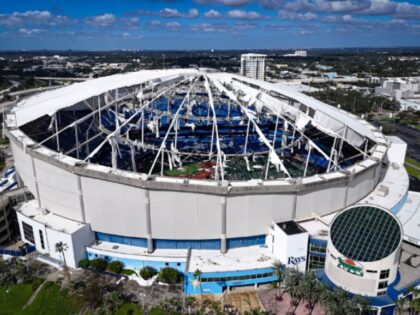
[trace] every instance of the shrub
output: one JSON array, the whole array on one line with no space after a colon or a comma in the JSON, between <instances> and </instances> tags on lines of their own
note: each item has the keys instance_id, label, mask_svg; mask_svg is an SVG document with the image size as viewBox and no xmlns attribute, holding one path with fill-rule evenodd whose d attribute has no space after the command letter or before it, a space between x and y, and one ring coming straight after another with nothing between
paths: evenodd
<instances>
[{"instance_id":1,"label":"shrub","mask_svg":"<svg viewBox=\"0 0 420 315\"><path fill-rule=\"evenodd\" d=\"M160 270L158 277L159 280L166 283L176 283L181 281L182 279L182 277L180 273L176 269L169 267L165 267Z\"/></svg>"},{"instance_id":2,"label":"shrub","mask_svg":"<svg viewBox=\"0 0 420 315\"><path fill-rule=\"evenodd\" d=\"M79 266L80 267L85 268L89 267L90 263L90 260L88 259L82 259L84 260L80 260L78 264Z\"/></svg>"},{"instance_id":3,"label":"shrub","mask_svg":"<svg viewBox=\"0 0 420 315\"><path fill-rule=\"evenodd\" d=\"M122 271L123 267L123 263L119 261L113 261L109 263L108 262L107 271L108 271L119 274Z\"/></svg>"},{"instance_id":4,"label":"shrub","mask_svg":"<svg viewBox=\"0 0 420 315\"><path fill-rule=\"evenodd\" d=\"M90 262L90 268L91 268L98 271L103 271L107 268L108 262L105 260L101 258L96 258Z\"/></svg>"},{"instance_id":5,"label":"shrub","mask_svg":"<svg viewBox=\"0 0 420 315\"><path fill-rule=\"evenodd\" d=\"M157 270L152 267L148 266L145 266L145 267L141 269L140 274L143 279L147 280L151 278L158 273Z\"/></svg>"},{"instance_id":6,"label":"shrub","mask_svg":"<svg viewBox=\"0 0 420 315\"><path fill-rule=\"evenodd\" d=\"M131 275L135 274L137 275L135 271L130 269L123 269L121 272L121 274L126 275Z\"/></svg>"}]
</instances>

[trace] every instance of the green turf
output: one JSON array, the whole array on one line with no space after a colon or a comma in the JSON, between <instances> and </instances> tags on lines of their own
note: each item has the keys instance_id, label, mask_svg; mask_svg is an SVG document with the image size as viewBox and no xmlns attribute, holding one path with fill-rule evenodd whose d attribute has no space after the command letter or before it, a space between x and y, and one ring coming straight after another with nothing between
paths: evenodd
<instances>
[{"instance_id":1,"label":"green turf","mask_svg":"<svg viewBox=\"0 0 420 315\"><path fill-rule=\"evenodd\" d=\"M140 306L135 304L130 303L126 303L121 306L118 311L114 312L114 315L143 315L143 311L142 311Z\"/></svg>"},{"instance_id":2,"label":"green turf","mask_svg":"<svg viewBox=\"0 0 420 315\"><path fill-rule=\"evenodd\" d=\"M180 169L177 169L167 170L163 173L167 176L183 176L192 175L198 172L200 168L200 167L199 163L194 163L185 165Z\"/></svg>"},{"instance_id":3,"label":"green turf","mask_svg":"<svg viewBox=\"0 0 420 315\"><path fill-rule=\"evenodd\" d=\"M33 280L24 284L20 284L11 286L3 287L0 288L0 315L9 315L21 314L22 309L24 305L28 302L33 293L44 280L38 279Z\"/></svg>"}]
</instances>

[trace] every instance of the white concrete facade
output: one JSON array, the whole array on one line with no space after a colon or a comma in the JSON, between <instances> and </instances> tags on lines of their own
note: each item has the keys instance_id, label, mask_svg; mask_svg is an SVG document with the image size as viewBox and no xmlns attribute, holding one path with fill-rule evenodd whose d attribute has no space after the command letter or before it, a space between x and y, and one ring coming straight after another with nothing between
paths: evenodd
<instances>
[{"instance_id":1,"label":"white concrete facade","mask_svg":"<svg viewBox=\"0 0 420 315\"><path fill-rule=\"evenodd\" d=\"M35 246L37 251L59 261L64 261L62 254L56 251L56 244L60 242L68 246L64 253L65 259L68 266L74 268L78 267L78 262L86 257L86 246L92 244L95 240L94 234L91 230L89 224L83 224L57 216L38 207L35 199L23 204L16 210L20 232L23 241Z\"/></svg>"},{"instance_id":2,"label":"white concrete facade","mask_svg":"<svg viewBox=\"0 0 420 315\"><path fill-rule=\"evenodd\" d=\"M274 259L279 261L288 268L296 268L301 272L306 272L306 261L308 249L309 233L301 227L301 231L294 233L287 233L282 227L283 224L296 224L300 229L300 226L293 222L289 221L288 222L272 223L266 239L267 247L270 249Z\"/></svg>"},{"instance_id":3,"label":"white concrete facade","mask_svg":"<svg viewBox=\"0 0 420 315\"><path fill-rule=\"evenodd\" d=\"M375 261L355 261L346 257L336 249L331 239L331 229L329 234L325 264L325 271L329 279L336 285L351 293L368 296L377 296L386 293L387 287L393 283L397 277L398 270L401 252L401 245L403 236L401 224L397 218L390 214L398 224L401 230L399 244L395 250L388 256ZM333 220L330 226L331 227L334 221L340 214L338 214ZM386 276L382 276L385 272ZM349 211L347 209L343 211ZM382 210L387 212L387 210Z\"/></svg>"}]
</instances>

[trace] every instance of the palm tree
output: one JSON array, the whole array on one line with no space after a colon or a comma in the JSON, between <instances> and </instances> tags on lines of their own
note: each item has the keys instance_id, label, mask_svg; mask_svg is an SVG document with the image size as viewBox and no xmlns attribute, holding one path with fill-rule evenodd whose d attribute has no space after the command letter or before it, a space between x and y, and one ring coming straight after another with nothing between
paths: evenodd
<instances>
[{"instance_id":1,"label":"palm tree","mask_svg":"<svg viewBox=\"0 0 420 315\"><path fill-rule=\"evenodd\" d=\"M285 283L286 291L290 294L294 310L296 308L299 303L300 298L301 298L300 294L299 285L302 278L302 273L297 270L297 269L293 268L290 268L286 269L286 279Z\"/></svg>"},{"instance_id":2,"label":"palm tree","mask_svg":"<svg viewBox=\"0 0 420 315\"><path fill-rule=\"evenodd\" d=\"M281 286L283 281L284 273L285 266L279 260L275 260L272 265L272 267L277 278L276 295L276 300L280 300L280 298L279 294L281 290Z\"/></svg>"},{"instance_id":3,"label":"palm tree","mask_svg":"<svg viewBox=\"0 0 420 315\"><path fill-rule=\"evenodd\" d=\"M369 300L367 297L358 295L355 295L352 300L354 304L359 310L361 314L364 314L368 312L370 308Z\"/></svg>"},{"instance_id":4,"label":"palm tree","mask_svg":"<svg viewBox=\"0 0 420 315\"><path fill-rule=\"evenodd\" d=\"M399 315L402 315L404 311L405 305L405 299L402 297L398 297L396 301L395 302L396 307Z\"/></svg>"},{"instance_id":5,"label":"palm tree","mask_svg":"<svg viewBox=\"0 0 420 315\"><path fill-rule=\"evenodd\" d=\"M309 314L311 314L316 304L319 300L321 296L322 291L322 287L315 275L314 271L307 271L303 276L298 286L298 290L302 298L308 303L307 305L309 310Z\"/></svg>"},{"instance_id":6,"label":"palm tree","mask_svg":"<svg viewBox=\"0 0 420 315\"><path fill-rule=\"evenodd\" d=\"M420 311L420 289L418 289L414 287L410 287L408 291L411 296L411 298L409 302L409 308L410 314L418 314Z\"/></svg>"},{"instance_id":7,"label":"palm tree","mask_svg":"<svg viewBox=\"0 0 420 315\"><path fill-rule=\"evenodd\" d=\"M67 264L66 261L65 255L65 251L67 251L68 247L68 245L67 244L60 241L61 242L56 243L55 246L55 251L61 254L63 258L64 267L63 268L64 273L67 277L69 281L70 279L70 277Z\"/></svg>"},{"instance_id":8,"label":"palm tree","mask_svg":"<svg viewBox=\"0 0 420 315\"><path fill-rule=\"evenodd\" d=\"M202 297L202 274L201 270L197 269L194 272L194 279L198 281L200 290L200 304L204 303L203 302Z\"/></svg>"}]
</instances>

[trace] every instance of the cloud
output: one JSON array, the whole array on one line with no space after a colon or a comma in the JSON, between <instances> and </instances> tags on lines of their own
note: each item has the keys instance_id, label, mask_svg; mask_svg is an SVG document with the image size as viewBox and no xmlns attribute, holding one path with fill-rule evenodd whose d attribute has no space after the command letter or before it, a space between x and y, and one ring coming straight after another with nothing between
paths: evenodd
<instances>
[{"instance_id":1,"label":"cloud","mask_svg":"<svg viewBox=\"0 0 420 315\"><path fill-rule=\"evenodd\" d=\"M117 20L113 14L106 13L101 15L86 17L85 20L86 23L93 26L104 27L108 27L114 24Z\"/></svg>"},{"instance_id":2,"label":"cloud","mask_svg":"<svg viewBox=\"0 0 420 315\"><path fill-rule=\"evenodd\" d=\"M244 19L255 20L268 18L265 16L260 14L260 13L253 11L248 11L235 9L227 12L227 17L235 19Z\"/></svg>"},{"instance_id":3,"label":"cloud","mask_svg":"<svg viewBox=\"0 0 420 315\"><path fill-rule=\"evenodd\" d=\"M49 11L39 11L37 10L35 11L15 12L7 14L0 14L0 26L11 27L16 27L26 25L36 25L55 26L67 24L71 22L71 19L65 16L51 14Z\"/></svg>"},{"instance_id":4,"label":"cloud","mask_svg":"<svg viewBox=\"0 0 420 315\"><path fill-rule=\"evenodd\" d=\"M159 30L164 29L175 30L175 31L179 30L182 26L179 22L174 21L170 22L166 22L164 23L158 20L152 20L145 25L145 28L151 30Z\"/></svg>"},{"instance_id":5,"label":"cloud","mask_svg":"<svg viewBox=\"0 0 420 315\"><path fill-rule=\"evenodd\" d=\"M151 16L158 16L164 18L195 18L199 16L199 12L198 10L194 8L190 9L186 12L181 12L177 9L169 8L165 8L158 11L144 10L139 10L135 12L140 15Z\"/></svg>"},{"instance_id":6,"label":"cloud","mask_svg":"<svg viewBox=\"0 0 420 315\"><path fill-rule=\"evenodd\" d=\"M278 12L279 17L280 17L283 19L293 20L310 21L315 20L318 18L317 14L310 12L303 13L299 13L287 11L282 11L282 10Z\"/></svg>"},{"instance_id":7,"label":"cloud","mask_svg":"<svg viewBox=\"0 0 420 315\"><path fill-rule=\"evenodd\" d=\"M46 31L43 29L34 29L20 28L19 31L19 33L24 35L31 36L35 34L38 34L44 32Z\"/></svg>"},{"instance_id":8,"label":"cloud","mask_svg":"<svg viewBox=\"0 0 420 315\"><path fill-rule=\"evenodd\" d=\"M302 13L303 12L341 13L347 13L355 15L378 16L390 16L409 19L420 19L420 5L412 4L405 2L400 2L389 0L289 0L285 1L267 0L260 0L260 2L264 7L272 9L281 9L281 11L294 12Z\"/></svg>"},{"instance_id":9,"label":"cloud","mask_svg":"<svg viewBox=\"0 0 420 315\"><path fill-rule=\"evenodd\" d=\"M194 0L194 2L202 4L218 4L228 6L241 6L252 2L255 0Z\"/></svg>"},{"instance_id":10,"label":"cloud","mask_svg":"<svg viewBox=\"0 0 420 315\"><path fill-rule=\"evenodd\" d=\"M223 15L221 13L215 10L212 9L210 10L206 12L205 12L204 16L207 18L219 18Z\"/></svg>"},{"instance_id":11,"label":"cloud","mask_svg":"<svg viewBox=\"0 0 420 315\"><path fill-rule=\"evenodd\" d=\"M120 21L122 24L124 26L130 29L138 29L139 27L139 23L140 19L137 17L132 17L130 18L121 18Z\"/></svg>"}]
</instances>

